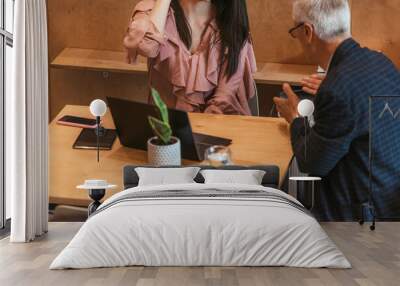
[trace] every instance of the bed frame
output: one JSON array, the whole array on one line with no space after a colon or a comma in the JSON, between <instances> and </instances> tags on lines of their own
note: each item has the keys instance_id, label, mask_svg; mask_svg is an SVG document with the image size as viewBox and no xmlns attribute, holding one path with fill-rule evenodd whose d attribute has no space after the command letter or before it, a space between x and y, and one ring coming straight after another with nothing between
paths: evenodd
<instances>
[{"instance_id":1,"label":"bed frame","mask_svg":"<svg viewBox=\"0 0 400 286\"><path fill-rule=\"evenodd\" d=\"M232 170L262 170L266 172L264 176L262 181L262 185L266 187L278 188L279 184L279 169L277 166L269 165L243 166L224 166L216 168L211 166L195 166L201 168L201 170L209 169ZM138 175L135 170L135 168L140 167L146 167L148 168L152 166L134 165L126 165L123 170L123 177L124 189L126 189L138 186L139 179ZM200 173L195 178L196 183L204 183L204 179ZM163 167L157 167L160 168L178 168L181 166L165 166Z\"/></svg>"}]
</instances>

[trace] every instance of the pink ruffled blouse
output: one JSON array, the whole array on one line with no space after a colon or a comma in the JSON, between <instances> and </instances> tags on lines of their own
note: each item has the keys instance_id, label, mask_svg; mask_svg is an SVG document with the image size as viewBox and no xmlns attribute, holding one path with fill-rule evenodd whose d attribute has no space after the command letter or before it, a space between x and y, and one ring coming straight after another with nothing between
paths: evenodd
<instances>
[{"instance_id":1,"label":"pink ruffled blouse","mask_svg":"<svg viewBox=\"0 0 400 286\"><path fill-rule=\"evenodd\" d=\"M132 19L130 34L127 34L124 40L124 44L127 49L128 63L135 63L138 54L148 58L150 85L159 91L162 98L169 107L192 112L199 112L250 115L248 100L255 95L255 87L252 75L256 70L256 63L253 48L251 42L246 43L241 52L237 72L228 79L219 64L220 54L219 32L215 19L210 21L203 35L199 46L195 53L190 52L180 38L176 26L173 8L169 8L164 34L160 33L149 17L149 13L154 6L156 0L145 0L139 2L134 9Z\"/></svg>"}]
</instances>

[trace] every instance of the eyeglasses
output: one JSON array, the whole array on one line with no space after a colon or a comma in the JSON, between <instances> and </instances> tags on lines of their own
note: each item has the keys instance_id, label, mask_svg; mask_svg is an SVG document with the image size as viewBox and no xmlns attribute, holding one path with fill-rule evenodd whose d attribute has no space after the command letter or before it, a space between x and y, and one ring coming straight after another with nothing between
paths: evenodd
<instances>
[{"instance_id":1,"label":"eyeglasses","mask_svg":"<svg viewBox=\"0 0 400 286\"><path fill-rule=\"evenodd\" d=\"M305 23L301 23L296 26L290 29L289 29L288 33L292 36L290 37L296 38L296 36L294 34L295 31L301 27L304 26Z\"/></svg>"}]
</instances>

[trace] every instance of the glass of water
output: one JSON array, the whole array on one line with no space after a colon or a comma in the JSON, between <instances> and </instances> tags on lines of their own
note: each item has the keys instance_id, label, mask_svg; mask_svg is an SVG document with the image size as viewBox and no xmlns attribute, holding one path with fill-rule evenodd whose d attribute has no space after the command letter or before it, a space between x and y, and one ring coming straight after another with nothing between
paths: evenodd
<instances>
[{"instance_id":1,"label":"glass of water","mask_svg":"<svg viewBox=\"0 0 400 286\"><path fill-rule=\"evenodd\" d=\"M232 165L231 152L229 148L230 147L220 146L212 146L205 150L205 157L206 163L207 161L210 166L216 167L230 165Z\"/></svg>"}]
</instances>

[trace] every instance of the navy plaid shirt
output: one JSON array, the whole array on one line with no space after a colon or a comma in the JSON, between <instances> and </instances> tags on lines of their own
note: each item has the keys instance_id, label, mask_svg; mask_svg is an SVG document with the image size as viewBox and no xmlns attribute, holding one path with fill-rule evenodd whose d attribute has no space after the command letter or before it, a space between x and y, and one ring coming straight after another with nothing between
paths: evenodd
<instances>
[{"instance_id":1,"label":"navy plaid shirt","mask_svg":"<svg viewBox=\"0 0 400 286\"><path fill-rule=\"evenodd\" d=\"M291 135L292 147L298 162L300 171L314 175L323 177L322 186L317 196L314 214L321 220L356 220L360 218L361 212L361 204L369 200L369 97L380 95L400 96L400 74L392 62L383 54L362 47L354 40L350 38L344 41L337 49L332 59L326 78L322 83L315 98L315 125L305 134L304 120L299 118L294 121L291 126ZM376 187L372 193L378 219L400 219L400 115L396 124L392 124L387 128L382 128L376 131L380 137L379 144L373 145L374 163L373 182ZM305 155L305 143L308 150Z\"/></svg>"}]
</instances>

